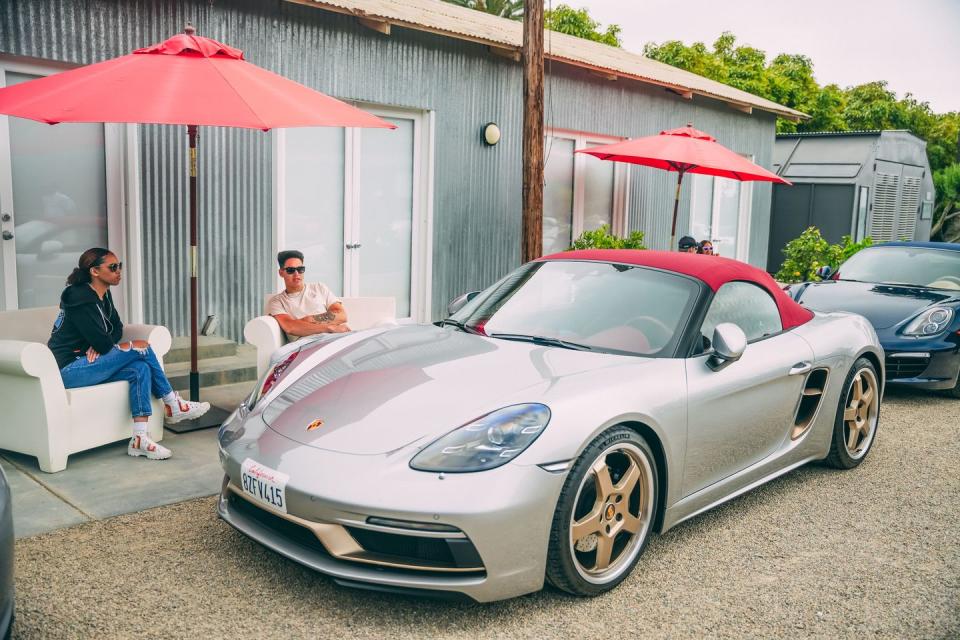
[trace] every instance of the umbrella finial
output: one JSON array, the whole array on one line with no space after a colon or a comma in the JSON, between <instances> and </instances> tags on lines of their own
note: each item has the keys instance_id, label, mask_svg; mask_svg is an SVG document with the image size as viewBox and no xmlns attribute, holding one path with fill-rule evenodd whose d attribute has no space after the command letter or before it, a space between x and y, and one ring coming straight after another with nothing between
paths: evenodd
<instances>
[{"instance_id":1,"label":"umbrella finial","mask_svg":"<svg viewBox=\"0 0 960 640\"><path fill-rule=\"evenodd\" d=\"M191 22L187 22L184 28L184 33L191 36L195 35L196 31L196 30L192 23Z\"/></svg>"}]
</instances>

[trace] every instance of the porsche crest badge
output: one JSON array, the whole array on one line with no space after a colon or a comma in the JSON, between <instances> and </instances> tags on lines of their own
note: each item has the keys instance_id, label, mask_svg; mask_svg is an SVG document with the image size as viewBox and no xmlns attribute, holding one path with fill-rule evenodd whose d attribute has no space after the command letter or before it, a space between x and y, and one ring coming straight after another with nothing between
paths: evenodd
<instances>
[{"instance_id":1,"label":"porsche crest badge","mask_svg":"<svg viewBox=\"0 0 960 640\"><path fill-rule=\"evenodd\" d=\"M322 419L318 418L309 423L306 428L307 431L313 431L320 427L324 424Z\"/></svg>"}]
</instances>

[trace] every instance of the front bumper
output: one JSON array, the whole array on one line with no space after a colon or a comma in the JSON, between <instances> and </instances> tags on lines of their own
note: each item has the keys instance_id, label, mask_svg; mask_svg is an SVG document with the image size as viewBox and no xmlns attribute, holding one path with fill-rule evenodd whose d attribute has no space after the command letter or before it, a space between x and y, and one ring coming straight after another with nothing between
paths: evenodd
<instances>
[{"instance_id":1,"label":"front bumper","mask_svg":"<svg viewBox=\"0 0 960 640\"><path fill-rule=\"evenodd\" d=\"M960 347L948 346L944 348L925 349L913 348L885 348L885 367L888 383L921 389L938 390L952 389L956 386L960 375Z\"/></svg>"},{"instance_id":2,"label":"front bumper","mask_svg":"<svg viewBox=\"0 0 960 640\"><path fill-rule=\"evenodd\" d=\"M549 533L557 499L566 474L548 472L536 466L512 463L491 471L465 474L441 474L413 471L407 464L415 449L374 456L350 455L303 446L265 428L252 439L241 438L220 451L225 474L217 513L236 529L270 549L346 584L390 590L464 595L481 602L504 599L539 590L543 587ZM240 485L240 467L247 457L290 476L286 489L287 514L282 514L244 497ZM448 531L420 530L369 523L367 518L442 526Z\"/></svg>"}]
</instances>

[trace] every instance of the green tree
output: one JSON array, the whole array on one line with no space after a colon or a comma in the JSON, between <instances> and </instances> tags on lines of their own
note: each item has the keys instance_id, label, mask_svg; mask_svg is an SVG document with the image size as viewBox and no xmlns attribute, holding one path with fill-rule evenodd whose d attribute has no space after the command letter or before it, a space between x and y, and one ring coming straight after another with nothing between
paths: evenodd
<instances>
[{"instance_id":1,"label":"green tree","mask_svg":"<svg viewBox=\"0 0 960 640\"><path fill-rule=\"evenodd\" d=\"M933 178L936 191L937 205L931 230L931 238L949 242L960 242L960 163L954 163L934 173Z\"/></svg>"},{"instance_id":2,"label":"green tree","mask_svg":"<svg viewBox=\"0 0 960 640\"><path fill-rule=\"evenodd\" d=\"M445 0L449 3L468 8L474 9L495 15L501 17L516 20L520 20L523 18L524 6L523 0Z\"/></svg>"},{"instance_id":3,"label":"green tree","mask_svg":"<svg viewBox=\"0 0 960 640\"><path fill-rule=\"evenodd\" d=\"M544 12L545 28L550 30L601 43L616 47L621 47L620 36L621 26L613 24L607 26L605 30L600 31L600 23L592 19L587 9L575 9L563 3L550 10Z\"/></svg>"},{"instance_id":4,"label":"green tree","mask_svg":"<svg viewBox=\"0 0 960 640\"><path fill-rule=\"evenodd\" d=\"M644 47L644 54L648 57L749 92L811 115L810 120L798 123L779 119L777 126L779 132L905 129L927 141L928 157L933 171L943 169L957 160L957 142L960 129L960 112L937 114L932 111L928 103L917 100L910 93L899 99L883 80L845 88L832 84L820 87L814 77L813 62L805 56L781 53L768 62L765 53L749 46L737 45L735 35L726 31L708 48L702 41L687 45L679 41L668 41L661 44L649 43Z\"/></svg>"}]
</instances>

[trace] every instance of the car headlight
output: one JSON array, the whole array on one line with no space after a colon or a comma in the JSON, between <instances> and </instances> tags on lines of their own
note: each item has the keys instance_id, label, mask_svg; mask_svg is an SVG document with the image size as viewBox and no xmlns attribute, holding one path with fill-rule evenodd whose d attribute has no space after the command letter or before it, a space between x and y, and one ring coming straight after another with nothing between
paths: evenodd
<instances>
[{"instance_id":1,"label":"car headlight","mask_svg":"<svg viewBox=\"0 0 960 640\"><path fill-rule=\"evenodd\" d=\"M954 317L954 313L953 309L945 307L934 307L925 311L912 320L903 331L903 335L909 336L922 337L932 336L945 331L950 324Z\"/></svg>"},{"instance_id":2,"label":"car headlight","mask_svg":"<svg viewBox=\"0 0 960 640\"><path fill-rule=\"evenodd\" d=\"M261 398L265 396L282 377L291 364L299 355L300 350L291 353L275 364L269 369L263 378L254 389L247 403L247 408L252 409Z\"/></svg>"},{"instance_id":3,"label":"car headlight","mask_svg":"<svg viewBox=\"0 0 960 640\"><path fill-rule=\"evenodd\" d=\"M420 452L409 462L412 468L423 471L440 472L473 472L493 469L509 462L529 446L542 432L550 420L550 410L546 405L534 403L509 406L492 412L458 428L435 441Z\"/></svg>"}]
</instances>

